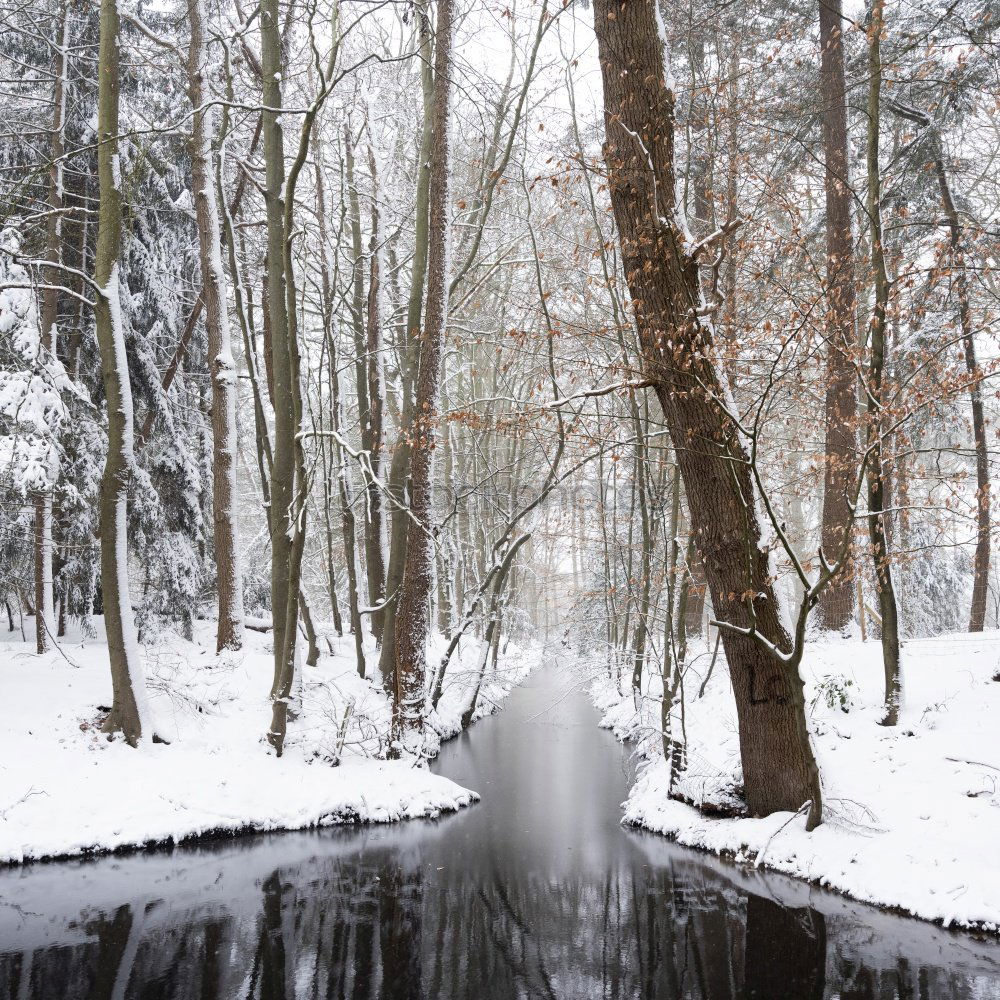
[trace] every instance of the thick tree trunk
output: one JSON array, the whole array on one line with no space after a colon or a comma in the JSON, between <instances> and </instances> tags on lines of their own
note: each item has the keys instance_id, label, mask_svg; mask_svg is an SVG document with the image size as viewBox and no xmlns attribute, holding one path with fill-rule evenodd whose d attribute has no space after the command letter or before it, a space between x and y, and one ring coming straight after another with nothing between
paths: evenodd
<instances>
[{"instance_id":1,"label":"thick tree trunk","mask_svg":"<svg viewBox=\"0 0 1000 1000\"><path fill-rule=\"evenodd\" d=\"M213 486L214 539L218 597L217 650L241 648L244 616L241 573L235 516L237 443L236 436L236 375L231 344L227 296L211 148L214 117L211 108L202 108L206 98L204 84L205 65L207 57L202 0L189 0L188 8L190 29L189 68L190 97L194 110L192 137L192 173L200 253L209 368L212 380Z\"/></svg>"},{"instance_id":2,"label":"thick tree trunk","mask_svg":"<svg viewBox=\"0 0 1000 1000\"><path fill-rule=\"evenodd\" d=\"M869 333L870 355L868 370L868 438L869 454L867 472L870 539L874 564L881 622L881 637L885 682L885 715L882 721L885 726L897 725L902 691L898 614L890 555L886 512L887 490L883 444L884 377L887 348L887 313L890 289L883 242L879 148L882 70L880 41L883 28L883 0L873 0L871 22L868 27L869 81L866 165L868 186L867 205L871 234L874 301Z\"/></svg>"},{"instance_id":3,"label":"thick tree trunk","mask_svg":"<svg viewBox=\"0 0 1000 1000\"><path fill-rule=\"evenodd\" d=\"M774 587L773 570L758 517L757 498L747 455L721 402L727 394L715 364L712 324L697 314L703 308L697 259L692 258L674 207L674 95L665 76L664 34L655 0L620 3L615 0L595 0L595 25L603 79L606 133L605 150L612 206L618 228L625 274L632 297L645 375L653 381L677 455L697 542L706 569L717 619L737 627L753 630L781 651L792 652L792 637ZM798 809L810 801L809 827L820 821L821 795L818 770L810 747L800 674L752 638L722 629L737 707L746 801L752 815Z\"/></svg>"},{"instance_id":4,"label":"thick tree trunk","mask_svg":"<svg viewBox=\"0 0 1000 1000\"><path fill-rule=\"evenodd\" d=\"M99 290L95 305L95 325L101 360L108 419L108 451L100 490L101 588L113 686L113 707L104 725L107 732L122 731L128 744L135 746L143 737L153 736L143 667L139 655L129 591L127 535L127 492L134 465L132 396L122 323L118 271L122 248L121 169L118 151L120 67L119 40L120 20L116 0L100 0L100 24L98 106L98 170L100 197L94 281Z\"/></svg>"},{"instance_id":5,"label":"thick tree trunk","mask_svg":"<svg viewBox=\"0 0 1000 1000\"><path fill-rule=\"evenodd\" d=\"M403 575L396 610L392 737L392 752L397 755L404 749L420 752L423 733L426 667L426 645L429 627L430 601L434 578L432 470L437 431L437 412L442 351L448 315L449 178L450 158L449 118L451 80L452 0L438 0L434 63L433 143L430 165L428 265L426 321L421 338L420 357L414 399L414 418L411 424L410 512L416 523L408 527Z\"/></svg>"},{"instance_id":6,"label":"thick tree trunk","mask_svg":"<svg viewBox=\"0 0 1000 1000\"><path fill-rule=\"evenodd\" d=\"M399 347L402 398L400 404L399 427L389 468L388 489L394 501L390 518L389 554L385 575L386 601L379 669L383 686L389 691L395 687L395 619L405 560L409 519L403 508L407 501L407 481L409 476L411 423L414 415L413 388L416 376L423 297L428 255L428 209L430 174L428 167L432 153L432 126L433 80L430 61L431 51L431 35L426 6L417 12L421 28L420 51L424 117L420 143L416 189L413 256L405 325Z\"/></svg>"},{"instance_id":7,"label":"thick tree trunk","mask_svg":"<svg viewBox=\"0 0 1000 1000\"><path fill-rule=\"evenodd\" d=\"M849 497L856 473L857 455L856 425L858 408L854 362L856 343L856 296L852 218L852 192L849 179L847 119L841 0L819 0L822 116L825 168L827 279L826 343L827 357L825 416L825 467L822 524L822 546L829 559L841 551L846 535L852 532L853 520ZM854 615L853 576L849 563L820 595L819 620L822 627L836 631L847 629Z\"/></svg>"}]
</instances>

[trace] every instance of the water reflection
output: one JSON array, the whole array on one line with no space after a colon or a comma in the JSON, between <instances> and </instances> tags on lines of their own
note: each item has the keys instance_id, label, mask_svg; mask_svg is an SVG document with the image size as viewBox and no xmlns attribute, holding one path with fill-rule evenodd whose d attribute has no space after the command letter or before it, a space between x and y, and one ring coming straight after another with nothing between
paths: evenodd
<instances>
[{"instance_id":1,"label":"water reflection","mask_svg":"<svg viewBox=\"0 0 1000 1000\"><path fill-rule=\"evenodd\" d=\"M439 767L485 794L481 806L436 822L260 837L175 850L0 871L0 997L22 1000L169 1000L384 998L638 998L726 1000L801 998L956 1000L1000 996L1000 945L863 907L785 878L750 873L618 826L617 803L626 788L620 754L605 734L596 733L590 708L555 676L543 676L516 697L511 709L448 750Z\"/></svg>"}]
</instances>

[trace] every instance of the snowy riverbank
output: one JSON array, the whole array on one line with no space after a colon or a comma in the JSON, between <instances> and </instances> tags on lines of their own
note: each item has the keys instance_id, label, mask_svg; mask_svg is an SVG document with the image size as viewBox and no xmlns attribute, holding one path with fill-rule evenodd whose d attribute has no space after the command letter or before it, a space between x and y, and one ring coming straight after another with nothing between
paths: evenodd
<instances>
[{"instance_id":1,"label":"snowy riverbank","mask_svg":"<svg viewBox=\"0 0 1000 1000\"><path fill-rule=\"evenodd\" d=\"M39 657L19 636L0 642L0 684L7 708L0 730L0 863L134 847L153 842L179 841L211 833L298 829L341 822L381 822L436 815L466 806L477 798L476 793L409 763L378 760L389 727L390 701L380 688L356 675L352 638L331 636L334 654L325 651L316 667L303 666L300 715L290 726L284 757L279 760L268 752L263 737L270 720L268 692L272 670L269 635L248 631L243 652L215 656L213 624L198 623L194 643L173 637L143 649L158 732L171 742L130 749L119 739L109 742L98 728L111 695L106 643L100 638L67 637L59 650ZM430 721L439 736L455 735L469 694L469 674L479 655L474 641L452 662L442 701ZM510 644L496 674L485 679L475 717L487 715L531 669L532 657Z\"/></svg>"},{"instance_id":2,"label":"snowy riverbank","mask_svg":"<svg viewBox=\"0 0 1000 1000\"><path fill-rule=\"evenodd\" d=\"M1000 822L1000 684L992 679L1000 669L1000 633L962 634L906 642L904 650L904 709L897 729L879 727L882 672L879 643L835 640L811 642L803 667L811 726L824 785L825 823L810 835L804 832L804 817L785 813L765 818L708 818L691 806L667 798L669 771L659 751L659 680L655 677L637 717L630 689L623 697L604 671L594 678L590 694L605 716L601 721L621 738L633 738L647 761L624 806L624 822L665 834L678 842L818 883L862 900L949 925L1000 931L1000 866L997 862ZM679 791L697 802L717 800L740 781L735 709L722 656L701 698L698 694L709 659L707 651L695 660L685 680L687 729L693 740Z\"/></svg>"}]
</instances>

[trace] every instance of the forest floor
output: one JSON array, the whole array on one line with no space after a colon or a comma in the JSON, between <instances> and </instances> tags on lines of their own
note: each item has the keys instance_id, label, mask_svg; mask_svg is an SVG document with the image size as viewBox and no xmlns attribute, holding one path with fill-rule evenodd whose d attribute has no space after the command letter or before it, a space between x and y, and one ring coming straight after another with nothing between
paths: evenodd
<instances>
[{"instance_id":1,"label":"forest floor","mask_svg":"<svg viewBox=\"0 0 1000 1000\"><path fill-rule=\"evenodd\" d=\"M330 635L333 655L321 637L323 653L317 667L303 666L298 717L291 723L283 757L279 761L263 740L270 721L269 688L273 670L271 635L248 631L242 652L214 655L214 623L196 622L194 642L168 635L142 648L157 731L170 745L147 742L132 750L120 738L110 741L99 729L112 695L103 622L97 618L98 637L67 636L56 650L41 656L18 634L0 642L0 684L7 710L0 726L0 863L112 850L215 834L311 827L341 822L381 822L437 815L475 802L476 794L411 762L380 761L391 719L391 702L379 686L357 675L352 637ZM458 731L481 646L472 640L453 658L438 712L432 714L429 752ZM532 653L510 645L482 686L476 718L489 714L533 666ZM378 663L371 643L368 663Z\"/></svg>"},{"instance_id":2,"label":"forest floor","mask_svg":"<svg viewBox=\"0 0 1000 1000\"><path fill-rule=\"evenodd\" d=\"M680 843L729 857L745 865L773 869L835 889L855 898L949 925L1000 931L1000 713L1000 633L960 634L905 642L903 654L904 706L897 728L879 726L884 682L878 641L818 640L810 642L802 669L813 741L823 779L824 824L807 835L804 814L781 813L764 818L712 818L668 795L669 768L662 755L659 720L660 677L653 677L637 714L626 669L619 689L604 667L594 669L591 696L604 715L601 724L636 742L636 751L645 761L624 805L624 822L667 835ZM741 783L734 701L722 655L699 698L711 651L701 649L685 679L685 723L689 740L687 769L674 788L693 803L726 803Z\"/></svg>"}]
</instances>

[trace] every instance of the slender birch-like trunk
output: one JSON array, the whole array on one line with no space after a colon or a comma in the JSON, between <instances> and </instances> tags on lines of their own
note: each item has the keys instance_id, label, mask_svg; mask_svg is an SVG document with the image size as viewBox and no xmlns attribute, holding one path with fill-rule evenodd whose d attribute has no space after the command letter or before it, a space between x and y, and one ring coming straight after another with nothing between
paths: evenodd
<instances>
[{"instance_id":1,"label":"slender birch-like trunk","mask_svg":"<svg viewBox=\"0 0 1000 1000\"><path fill-rule=\"evenodd\" d=\"M143 665L140 659L131 604L128 575L127 490L134 467L133 436L133 405L120 304L119 271L122 249L121 168L118 149L120 68L119 36L120 19L116 0L100 0L100 20L97 146L99 190L98 230L94 281L98 291L95 307L96 334L100 351L108 421L108 450L100 491L101 585L113 688L113 707L103 726L106 732L121 731L130 746L153 734Z\"/></svg>"},{"instance_id":2,"label":"slender birch-like trunk","mask_svg":"<svg viewBox=\"0 0 1000 1000\"><path fill-rule=\"evenodd\" d=\"M59 297L58 286L63 279L59 266L62 261L62 220L64 177L64 128L66 112L70 8L70 0L63 0L53 68L53 114L51 134L49 180L49 213L47 229L47 258L52 264L46 271L46 286L42 296L40 348L43 362L55 356ZM42 654L49 649L56 631L53 590L53 498L51 489L47 489L35 496L34 548L36 651Z\"/></svg>"},{"instance_id":3,"label":"slender birch-like trunk","mask_svg":"<svg viewBox=\"0 0 1000 1000\"><path fill-rule=\"evenodd\" d=\"M336 600L333 560L332 527L330 513L331 478L336 477L342 541L347 579L348 617L350 630L354 638L357 672L363 678L367 672L358 583L356 528L345 453L339 439L341 431L341 395L339 375L339 355L335 338L334 319L335 312L334 293L335 279L329 256L330 239L328 234L324 176L323 148L317 141L314 146L316 204L320 242L319 264L320 268L322 313L328 370L329 403L327 410L335 438L323 438L322 447L324 477L324 513L326 524L329 583L332 603ZM339 605L334 618L340 622Z\"/></svg>"},{"instance_id":4,"label":"slender birch-like trunk","mask_svg":"<svg viewBox=\"0 0 1000 1000\"><path fill-rule=\"evenodd\" d=\"M963 353L970 384L969 392L972 417L977 479L976 508L977 540L974 559L973 593L970 610L969 632L980 632L984 629L987 603L991 546L991 490L989 476L989 455L984 404L982 397L982 375L977 356L961 222L952 194L944 159L941 137L936 135L935 165L943 207L948 224Z\"/></svg>"},{"instance_id":5,"label":"slender birch-like trunk","mask_svg":"<svg viewBox=\"0 0 1000 1000\"><path fill-rule=\"evenodd\" d=\"M192 134L192 171L196 217L199 239L209 370L212 379L213 491L214 536L218 599L217 651L241 649L244 616L241 572L235 516L237 444L236 435L236 375L231 343L227 296L227 284L223 264L219 214L212 160L213 110L205 105L206 97L204 80L207 57L205 15L201 0L189 0L188 9L190 27L189 70L190 99L194 110Z\"/></svg>"},{"instance_id":6,"label":"slender birch-like trunk","mask_svg":"<svg viewBox=\"0 0 1000 1000\"><path fill-rule=\"evenodd\" d=\"M377 607L384 600L385 584L384 520L381 488L373 477L382 478L382 452L384 429L384 391L381 352L381 230L378 206L378 175L374 150L369 146L368 157L372 183L371 230L369 249L369 283L367 301L366 332L368 419L362 430L362 448L368 452L372 475L367 480L366 557L370 604ZM373 635L381 642L385 615L382 609L371 614Z\"/></svg>"}]
</instances>

